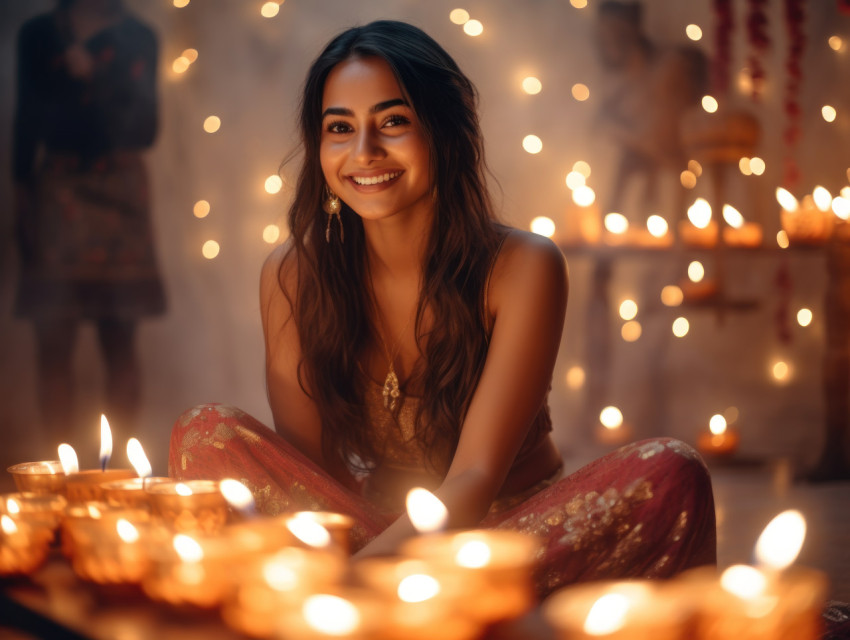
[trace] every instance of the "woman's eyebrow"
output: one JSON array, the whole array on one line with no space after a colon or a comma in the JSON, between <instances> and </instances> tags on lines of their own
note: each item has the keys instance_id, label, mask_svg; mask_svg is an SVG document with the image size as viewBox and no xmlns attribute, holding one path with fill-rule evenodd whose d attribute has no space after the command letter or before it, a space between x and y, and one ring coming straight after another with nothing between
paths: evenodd
<instances>
[{"instance_id":1,"label":"woman's eyebrow","mask_svg":"<svg viewBox=\"0 0 850 640\"><path fill-rule=\"evenodd\" d=\"M392 107L401 105L408 106L408 104L403 98L396 98L378 103L372 106L368 111L372 114L378 113ZM322 114L322 119L329 115L336 115L350 117L354 117L354 112L350 109L343 107L328 107Z\"/></svg>"}]
</instances>

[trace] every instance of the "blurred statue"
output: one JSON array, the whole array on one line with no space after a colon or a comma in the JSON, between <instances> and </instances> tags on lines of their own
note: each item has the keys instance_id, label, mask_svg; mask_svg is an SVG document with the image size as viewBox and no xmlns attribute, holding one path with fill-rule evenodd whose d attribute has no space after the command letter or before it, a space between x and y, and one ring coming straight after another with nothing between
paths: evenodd
<instances>
[{"instance_id":1,"label":"blurred statue","mask_svg":"<svg viewBox=\"0 0 850 640\"><path fill-rule=\"evenodd\" d=\"M153 144L157 127L157 41L152 31L126 11L119 0L64 0L52 11L27 21L18 32L17 55L17 97L14 128L15 227L21 267L14 312L33 322L37 344L38 397L44 425L50 438L61 438L72 423L73 403L72 363L78 325L83 321L94 321L107 370L106 412L120 421L132 422L139 404L140 382L134 339L138 318L164 312L165 298L155 258L149 208L149 187L142 152Z\"/></svg>"},{"instance_id":2,"label":"blurred statue","mask_svg":"<svg viewBox=\"0 0 850 640\"><path fill-rule=\"evenodd\" d=\"M596 28L596 39L599 57L607 73L606 82L607 88L598 113L598 123L620 148L614 182L605 211L616 211L629 215L624 209L626 193L632 183L643 181L643 194L638 200L641 222L659 207L658 184L661 170L669 167L681 172L686 166L687 160L681 146L679 128L682 114L705 94L708 78L708 62L700 50L692 47L664 48L654 45L642 31L642 7L639 3L605 0L599 4Z\"/></svg>"}]
</instances>

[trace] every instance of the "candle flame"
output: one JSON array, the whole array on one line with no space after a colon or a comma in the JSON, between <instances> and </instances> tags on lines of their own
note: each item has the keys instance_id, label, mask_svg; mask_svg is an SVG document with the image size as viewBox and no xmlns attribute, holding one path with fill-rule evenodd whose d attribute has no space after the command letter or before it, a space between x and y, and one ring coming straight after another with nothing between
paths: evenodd
<instances>
[{"instance_id":1,"label":"candle flame","mask_svg":"<svg viewBox=\"0 0 850 640\"><path fill-rule=\"evenodd\" d=\"M767 585L766 576L756 568L746 565L733 565L725 570L721 576L720 583L722 588L726 591L743 599L753 599L763 594Z\"/></svg>"},{"instance_id":2,"label":"candle flame","mask_svg":"<svg viewBox=\"0 0 850 640\"><path fill-rule=\"evenodd\" d=\"M181 496L186 497L193 495L193 492L190 486L181 482L176 484L174 488L176 493Z\"/></svg>"},{"instance_id":3,"label":"candle flame","mask_svg":"<svg viewBox=\"0 0 850 640\"><path fill-rule=\"evenodd\" d=\"M776 189L776 198L781 207L786 211L791 212L797 211L799 208L799 202L795 196L785 189L781 187Z\"/></svg>"},{"instance_id":4,"label":"candle flame","mask_svg":"<svg viewBox=\"0 0 850 640\"><path fill-rule=\"evenodd\" d=\"M69 444L64 443L59 445L58 449L58 453L63 471L66 475L80 471L77 455L73 447Z\"/></svg>"},{"instance_id":5,"label":"candle flame","mask_svg":"<svg viewBox=\"0 0 850 640\"><path fill-rule=\"evenodd\" d=\"M184 562L195 563L199 562L203 559L204 555L202 548L198 541L186 534L176 534L172 540L173 547L180 558Z\"/></svg>"},{"instance_id":6,"label":"candle flame","mask_svg":"<svg viewBox=\"0 0 850 640\"><path fill-rule=\"evenodd\" d=\"M20 513L21 509L17 501L13 498L8 498L7 501L6 506L8 513L12 515L16 515Z\"/></svg>"},{"instance_id":7,"label":"candle flame","mask_svg":"<svg viewBox=\"0 0 850 640\"><path fill-rule=\"evenodd\" d=\"M333 636L340 636L352 633L360 624L360 615L356 607L350 602L338 596L323 594L318 594L307 597L302 607L302 615L309 626L318 632Z\"/></svg>"},{"instance_id":8,"label":"candle flame","mask_svg":"<svg viewBox=\"0 0 850 640\"><path fill-rule=\"evenodd\" d=\"M694 226L701 229L707 228L711 220L712 212L710 204L703 198L697 198L694 203L688 210L687 214L689 219Z\"/></svg>"},{"instance_id":9,"label":"candle flame","mask_svg":"<svg viewBox=\"0 0 850 640\"><path fill-rule=\"evenodd\" d=\"M263 577L266 583L273 589L277 591L291 591L298 587L299 581L299 573L293 565L293 557L289 552L293 549L284 549L263 564L262 571Z\"/></svg>"},{"instance_id":10,"label":"candle flame","mask_svg":"<svg viewBox=\"0 0 850 640\"><path fill-rule=\"evenodd\" d=\"M240 482L234 479L225 479L220 481L220 490L226 501L234 508L244 512L253 512L255 504L253 494L247 486Z\"/></svg>"},{"instance_id":11,"label":"candle flame","mask_svg":"<svg viewBox=\"0 0 850 640\"><path fill-rule=\"evenodd\" d=\"M309 546L316 548L323 548L329 546L331 542L330 534L327 529L318 522L315 519L309 512L300 512L286 521L286 525L290 532L298 539Z\"/></svg>"},{"instance_id":12,"label":"candle flame","mask_svg":"<svg viewBox=\"0 0 850 640\"><path fill-rule=\"evenodd\" d=\"M405 602L412 603L421 602L435 597L440 591L440 584L437 579L432 576L425 574L413 574L407 576L401 580L398 586L397 591L399 599Z\"/></svg>"},{"instance_id":13,"label":"candle flame","mask_svg":"<svg viewBox=\"0 0 850 640\"><path fill-rule=\"evenodd\" d=\"M116 529L119 536L124 542L131 544L137 542L140 536L136 527L126 519L121 518L116 521Z\"/></svg>"},{"instance_id":14,"label":"candle flame","mask_svg":"<svg viewBox=\"0 0 850 640\"><path fill-rule=\"evenodd\" d=\"M712 416L709 422L709 429L713 435L720 435L726 432L727 428L727 421L721 414L716 414Z\"/></svg>"},{"instance_id":15,"label":"candle flame","mask_svg":"<svg viewBox=\"0 0 850 640\"><path fill-rule=\"evenodd\" d=\"M609 406L603 409L600 414L600 422L606 429L613 430L620 428L623 423L623 416L621 411L617 407Z\"/></svg>"},{"instance_id":16,"label":"candle flame","mask_svg":"<svg viewBox=\"0 0 850 640\"><path fill-rule=\"evenodd\" d=\"M148 459L139 440L134 437L128 440L127 445L127 455L130 462L139 477L146 478L152 476L152 468Z\"/></svg>"},{"instance_id":17,"label":"candle flame","mask_svg":"<svg viewBox=\"0 0 850 640\"><path fill-rule=\"evenodd\" d=\"M99 457L102 470L105 470L108 464L112 454L112 450L113 446L111 429L105 415L101 414L101 440L100 455Z\"/></svg>"},{"instance_id":18,"label":"candle flame","mask_svg":"<svg viewBox=\"0 0 850 640\"><path fill-rule=\"evenodd\" d=\"M628 219L622 214L614 212L605 215L603 222L605 229L611 233L616 234L623 234L628 230L629 226Z\"/></svg>"},{"instance_id":19,"label":"candle flame","mask_svg":"<svg viewBox=\"0 0 850 640\"><path fill-rule=\"evenodd\" d=\"M653 214L648 217L646 225L649 232L653 237L660 238L667 234L669 228L666 219L659 215Z\"/></svg>"},{"instance_id":20,"label":"candle flame","mask_svg":"<svg viewBox=\"0 0 850 640\"><path fill-rule=\"evenodd\" d=\"M757 541L755 552L758 563L776 570L781 570L791 565L796 559L802 547L806 532L806 521L800 512L795 510L787 510L774 517L766 527Z\"/></svg>"},{"instance_id":21,"label":"candle flame","mask_svg":"<svg viewBox=\"0 0 850 640\"><path fill-rule=\"evenodd\" d=\"M19 529L13 519L9 516L4 514L0 519L0 527L2 527L3 532L9 535L16 533Z\"/></svg>"},{"instance_id":22,"label":"candle flame","mask_svg":"<svg viewBox=\"0 0 850 640\"><path fill-rule=\"evenodd\" d=\"M420 533L428 533L438 531L445 527L448 517L448 511L444 504L431 492L423 488L412 488L406 496L406 507L408 516L416 530Z\"/></svg>"},{"instance_id":23,"label":"candle flame","mask_svg":"<svg viewBox=\"0 0 850 640\"><path fill-rule=\"evenodd\" d=\"M816 186L812 194L815 206L821 211L825 212L830 210L832 202L832 197L829 191L825 188L821 186Z\"/></svg>"},{"instance_id":24,"label":"candle flame","mask_svg":"<svg viewBox=\"0 0 850 640\"><path fill-rule=\"evenodd\" d=\"M585 620L583 627L586 634L599 636L614 633L624 626L630 606L629 597L619 593L610 593L600 597L591 607Z\"/></svg>"},{"instance_id":25,"label":"candle flame","mask_svg":"<svg viewBox=\"0 0 850 640\"><path fill-rule=\"evenodd\" d=\"M468 568L480 568L489 564L491 557L491 549L484 540L474 539L463 544L455 555L455 562L460 566Z\"/></svg>"},{"instance_id":26,"label":"candle flame","mask_svg":"<svg viewBox=\"0 0 850 640\"><path fill-rule=\"evenodd\" d=\"M735 208L725 203L722 210L723 219L728 223L730 227L737 229L743 227L744 219L741 213Z\"/></svg>"}]
</instances>

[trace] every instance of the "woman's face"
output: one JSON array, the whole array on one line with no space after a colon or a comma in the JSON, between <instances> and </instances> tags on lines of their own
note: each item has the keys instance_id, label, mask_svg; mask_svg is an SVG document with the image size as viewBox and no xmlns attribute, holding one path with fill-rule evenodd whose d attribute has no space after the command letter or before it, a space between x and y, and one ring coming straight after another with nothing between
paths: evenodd
<instances>
[{"instance_id":1,"label":"woman's face","mask_svg":"<svg viewBox=\"0 0 850 640\"><path fill-rule=\"evenodd\" d=\"M412 108L408 105L389 65L381 57L349 58L332 69L325 82L322 106L322 129L320 147L320 161L327 184L343 201L365 220L379 220L401 213L414 215L418 212L430 213L432 207L429 151L427 142Z\"/></svg>"}]
</instances>

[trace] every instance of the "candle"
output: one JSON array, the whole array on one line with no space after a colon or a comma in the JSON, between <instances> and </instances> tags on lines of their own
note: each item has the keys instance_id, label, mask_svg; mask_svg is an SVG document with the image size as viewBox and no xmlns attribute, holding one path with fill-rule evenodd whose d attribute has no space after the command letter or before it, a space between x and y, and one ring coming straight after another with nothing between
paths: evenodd
<instances>
[{"instance_id":1,"label":"candle","mask_svg":"<svg viewBox=\"0 0 850 640\"><path fill-rule=\"evenodd\" d=\"M98 529L114 527L117 520L123 518L128 520L135 524L149 522L150 516L146 509L120 507L112 506L105 502L91 501L80 504L70 504L67 508L60 526L62 553L69 559L73 558L79 548L90 548L98 534Z\"/></svg>"},{"instance_id":2,"label":"candle","mask_svg":"<svg viewBox=\"0 0 850 640\"><path fill-rule=\"evenodd\" d=\"M354 523L353 519L346 515L331 512L311 511L302 511L283 516L284 525L294 537L293 544L315 548L324 548L347 556L350 552L350 546L349 535Z\"/></svg>"},{"instance_id":3,"label":"candle","mask_svg":"<svg viewBox=\"0 0 850 640\"><path fill-rule=\"evenodd\" d=\"M146 489L157 484L174 482L169 477L138 477L111 481L101 483L102 499L111 506L117 507L134 508L150 510L150 495Z\"/></svg>"},{"instance_id":4,"label":"candle","mask_svg":"<svg viewBox=\"0 0 850 640\"><path fill-rule=\"evenodd\" d=\"M64 494L65 482L65 477L60 461L40 461L21 463L8 467L7 471L12 475L17 489L21 492Z\"/></svg>"},{"instance_id":5,"label":"candle","mask_svg":"<svg viewBox=\"0 0 850 640\"><path fill-rule=\"evenodd\" d=\"M831 202L825 206L819 206L812 195L805 195L801 203L788 191L780 187L776 191L776 197L781 207L780 218L782 228L786 233L790 244L802 245L821 245L831 236L835 216L830 209Z\"/></svg>"},{"instance_id":6,"label":"candle","mask_svg":"<svg viewBox=\"0 0 850 640\"><path fill-rule=\"evenodd\" d=\"M633 432L632 427L624 421L622 413L617 407L610 406L604 408L600 413L599 423L596 428L596 437L597 441L606 446L621 446L632 440Z\"/></svg>"},{"instance_id":7,"label":"candle","mask_svg":"<svg viewBox=\"0 0 850 640\"><path fill-rule=\"evenodd\" d=\"M470 530L457 533L447 533L418 536L407 541L401 546L401 555L423 560L429 564L439 580L463 579L469 592L476 596L464 599L462 603L465 613L480 621L487 623L519 617L531 609L534 599L531 577L535 554L538 546L535 538L518 532L489 530Z\"/></svg>"},{"instance_id":8,"label":"candle","mask_svg":"<svg viewBox=\"0 0 850 640\"><path fill-rule=\"evenodd\" d=\"M78 522L77 526L74 550L71 560L72 568L79 578L104 585L139 584L147 572L151 562L142 535L150 540L153 534L148 524L122 517L115 517L104 519L86 519Z\"/></svg>"},{"instance_id":9,"label":"candle","mask_svg":"<svg viewBox=\"0 0 850 640\"><path fill-rule=\"evenodd\" d=\"M681 220L678 224L678 230L679 238L685 246L700 248L712 248L717 244L718 234L718 225L716 221L710 221L703 227L697 226L686 220Z\"/></svg>"},{"instance_id":10,"label":"candle","mask_svg":"<svg viewBox=\"0 0 850 640\"><path fill-rule=\"evenodd\" d=\"M315 594L308 596L300 607L283 610L278 618L277 630L281 637L297 638L301 640L326 640L333 638L343 640L372 640L377 636L382 625L384 613L381 604L372 594L349 589L328 593Z\"/></svg>"},{"instance_id":11,"label":"candle","mask_svg":"<svg viewBox=\"0 0 850 640\"><path fill-rule=\"evenodd\" d=\"M703 454L710 457L728 457L736 452L740 439L740 437L737 430L727 425L727 422L722 415L716 414L710 419L708 429L699 434L697 442L697 448Z\"/></svg>"},{"instance_id":12,"label":"candle","mask_svg":"<svg viewBox=\"0 0 850 640\"><path fill-rule=\"evenodd\" d=\"M228 507L217 482L205 480L190 480L185 482L175 482L155 484L146 489L150 495L152 513L169 526L180 532L190 532L197 531L207 534L215 533L223 527L227 519Z\"/></svg>"},{"instance_id":13,"label":"candle","mask_svg":"<svg viewBox=\"0 0 850 640\"><path fill-rule=\"evenodd\" d=\"M62 519L67 502L63 496L54 494L44 494L28 492L0 494L0 514L6 514L16 520L25 522L31 526L44 529L49 532L48 538L52 541Z\"/></svg>"},{"instance_id":14,"label":"candle","mask_svg":"<svg viewBox=\"0 0 850 640\"><path fill-rule=\"evenodd\" d=\"M65 486L68 501L73 504L80 504L91 501L100 501L104 499L104 483L125 479L134 478L135 472L131 469L90 469L67 474Z\"/></svg>"},{"instance_id":15,"label":"candle","mask_svg":"<svg viewBox=\"0 0 850 640\"><path fill-rule=\"evenodd\" d=\"M732 247L742 247L753 248L761 246L763 239L763 230L760 224L752 222L745 222L737 227L730 226L723 229L723 236L725 244Z\"/></svg>"},{"instance_id":16,"label":"candle","mask_svg":"<svg viewBox=\"0 0 850 640\"><path fill-rule=\"evenodd\" d=\"M49 539L44 533L44 529L31 526L24 522L15 520L7 514L3 514L0 518L0 576L26 575L31 573L40 567L44 562L47 556L49 547Z\"/></svg>"},{"instance_id":17,"label":"candle","mask_svg":"<svg viewBox=\"0 0 850 640\"><path fill-rule=\"evenodd\" d=\"M689 636L684 633L690 614L673 595L674 591L672 585L635 580L617 582L603 581L565 587L550 596L543 605L542 611L544 618L556 632L556 637L563 640L683 640Z\"/></svg>"}]
</instances>

